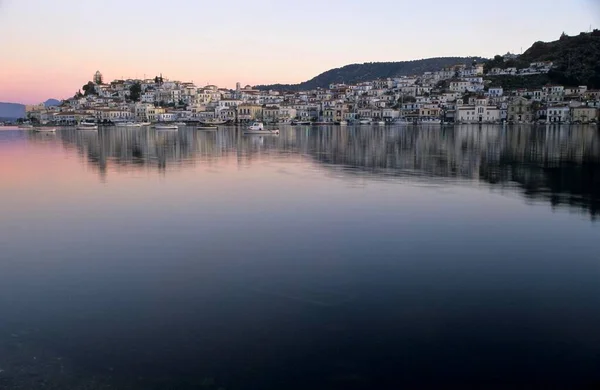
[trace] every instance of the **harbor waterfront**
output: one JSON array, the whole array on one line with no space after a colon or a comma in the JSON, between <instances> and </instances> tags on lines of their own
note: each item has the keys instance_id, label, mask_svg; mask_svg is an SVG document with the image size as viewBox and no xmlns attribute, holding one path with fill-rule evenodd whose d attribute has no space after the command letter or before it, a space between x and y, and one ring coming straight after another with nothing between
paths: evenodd
<instances>
[{"instance_id":1,"label":"harbor waterfront","mask_svg":"<svg viewBox=\"0 0 600 390\"><path fill-rule=\"evenodd\" d=\"M184 126L175 131L161 131L148 127L99 127L95 132L57 126L55 133L5 127L0 132L0 389L110 389L161 390L172 389L251 390L362 389L494 384L507 386L576 387L600 384L600 288L599 277L600 133L596 126L463 125L449 126L279 126L279 136L245 135L242 127L222 126L212 132Z\"/></svg>"}]
</instances>

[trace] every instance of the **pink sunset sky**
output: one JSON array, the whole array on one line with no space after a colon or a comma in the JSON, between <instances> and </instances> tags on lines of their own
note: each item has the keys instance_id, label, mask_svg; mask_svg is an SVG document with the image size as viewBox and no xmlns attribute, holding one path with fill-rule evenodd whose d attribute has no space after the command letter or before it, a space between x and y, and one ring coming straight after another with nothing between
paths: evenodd
<instances>
[{"instance_id":1,"label":"pink sunset sky","mask_svg":"<svg viewBox=\"0 0 600 390\"><path fill-rule=\"evenodd\" d=\"M265 0L224 2L116 0L0 0L0 101L33 104L52 98L63 99L71 96L100 69L107 81L117 78L153 77L161 73L169 79L194 82L200 86L209 83L232 89L237 81L243 84L295 83L307 80L329 69L353 63L384 61L398 61L441 56L490 56L527 49L534 42L556 40L563 31L571 35L600 26L600 6L597 0L577 0L562 2L508 0L499 3L459 0L437 3L430 7L414 1L383 0L363 1L354 0L302 1Z\"/></svg>"}]
</instances>

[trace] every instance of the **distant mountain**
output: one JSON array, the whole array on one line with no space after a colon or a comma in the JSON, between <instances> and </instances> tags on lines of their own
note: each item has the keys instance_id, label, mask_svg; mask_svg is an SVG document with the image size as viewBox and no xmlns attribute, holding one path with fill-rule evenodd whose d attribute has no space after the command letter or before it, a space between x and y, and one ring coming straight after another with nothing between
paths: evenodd
<instances>
[{"instance_id":1,"label":"distant mountain","mask_svg":"<svg viewBox=\"0 0 600 390\"><path fill-rule=\"evenodd\" d=\"M0 103L0 118L7 119L16 119L21 118L25 116L25 105L17 103ZM44 102L45 107L56 106L61 105L61 101L56 99L49 99Z\"/></svg>"},{"instance_id":2,"label":"distant mountain","mask_svg":"<svg viewBox=\"0 0 600 390\"><path fill-rule=\"evenodd\" d=\"M45 101L44 104L46 107L55 106L57 106L61 104L61 101L56 99L49 99Z\"/></svg>"},{"instance_id":3,"label":"distant mountain","mask_svg":"<svg viewBox=\"0 0 600 390\"><path fill-rule=\"evenodd\" d=\"M25 116L25 106L21 104L13 103L0 103L0 117L6 119L16 119L21 118Z\"/></svg>"},{"instance_id":4,"label":"distant mountain","mask_svg":"<svg viewBox=\"0 0 600 390\"><path fill-rule=\"evenodd\" d=\"M600 29L589 33L581 33L575 36L562 35L559 40L551 42L536 42L520 56L514 60L504 61L499 55L485 64L486 69L493 67L504 68L509 67L526 68L531 62L553 61L554 67L547 75L548 82L570 86L586 85L590 88L600 89ZM512 78L508 76L507 80Z\"/></svg>"},{"instance_id":5,"label":"distant mountain","mask_svg":"<svg viewBox=\"0 0 600 390\"><path fill-rule=\"evenodd\" d=\"M349 65L327 71L305 82L298 84L286 84L260 85L256 86L257 89L266 90L292 91L307 90L318 88L326 88L332 83L344 83L351 84L383 78L417 75L430 71L436 71L446 67L461 64L471 64L474 60L485 63L486 59L479 57L440 57L417 60L397 62L379 62Z\"/></svg>"}]
</instances>

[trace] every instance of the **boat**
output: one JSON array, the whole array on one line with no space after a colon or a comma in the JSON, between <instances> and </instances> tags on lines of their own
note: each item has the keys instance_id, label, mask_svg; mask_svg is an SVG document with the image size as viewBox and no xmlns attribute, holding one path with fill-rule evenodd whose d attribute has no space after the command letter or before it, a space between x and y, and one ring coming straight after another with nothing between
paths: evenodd
<instances>
[{"instance_id":1,"label":"boat","mask_svg":"<svg viewBox=\"0 0 600 390\"><path fill-rule=\"evenodd\" d=\"M380 126L384 126L386 124L385 121L379 121L376 123Z\"/></svg>"},{"instance_id":2,"label":"boat","mask_svg":"<svg viewBox=\"0 0 600 390\"><path fill-rule=\"evenodd\" d=\"M397 118L394 122L394 124L404 125L408 125L413 123L405 118Z\"/></svg>"},{"instance_id":3,"label":"boat","mask_svg":"<svg viewBox=\"0 0 600 390\"><path fill-rule=\"evenodd\" d=\"M361 119L360 121L359 119L359 124L363 125L367 124L371 124L371 119Z\"/></svg>"},{"instance_id":4,"label":"boat","mask_svg":"<svg viewBox=\"0 0 600 390\"><path fill-rule=\"evenodd\" d=\"M127 122L120 124L120 126L127 127L141 127L142 125L141 123L133 122Z\"/></svg>"},{"instance_id":5,"label":"boat","mask_svg":"<svg viewBox=\"0 0 600 390\"><path fill-rule=\"evenodd\" d=\"M150 126L151 124L151 122L141 122L140 125L143 126Z\"/></svg>"},{"instance_id":6,"label":"boat","mask_svg":"<svg viewBox=\"0 0 600 390\"><path fill-rule=\"evenodd\" d=\"M421 122L421 124L440 124L442 123L441 119L435 118L424 118Z\"/></svg>"},{"instance_id":7,"label":"boat","mask_svg":"<svg viewBox=\"0 0 600 390\"><path fill-rule=\"evenodd\" d=\"M188 125L184 122L176 122L174 123L173 124L173 125L178 126L186 126Z\"/></svg>"},{"instance_id":8,"label":"boat","mask_svg":"<svg viewBox=\"0 0 600 390\"><path fill-rule=\"evenodd\" d=\"M50 127L36 127L32 130L34 130L34 132L55 132L56 130L56 128Z\"/></svg>"},{"instance_id":9,"label":"boat","mask_svg":"<svg viewBox=\"0 0 600 390\"><path fill-rule=\"evenodd\" d=\"M299 121L295 123L298 125L309 125L313 124L309 121Z\"/></svg>"},{"instance_id":10,"label":"boat","mask_svg":"<svg viewBox=\"0 0 600 390\"><path fill-rule=\"evenodd\" d=\"M343 120L339 122L339 125L342 126L347 126L348 124L348 122L344 120Z\"/></svg>"},{"instance_id":11,"label":"boat","mask_svg":"<svg viewBox=\"0 0 600 390\"><path fill-rule=\"evenodd\" d=\"M157 130L178 130L179 128L179 127L175 125L163 124L159 124L161 125L156 125L153 127Z\"/></svg>"},{"instance_id":12,"label":"boat","mask_svg":"<svg viewBox=\"0 0 600 390\"><path fill-rule=\"evenodd\" d=\"M264 126L262 122L255 122L250 126L244 130L244 134L269 134L278 135L280 130L276 129L265 129Z\"/></svg>"},{"instance_id":13,"label":"boat","mask_svg":"<svg viewBox=\"0 0 600 390\"><path fill-rule=\"evenodd\" d=\"M77 127L78 130L95 130L99 129L94 118L87 118L82 121L82 123L81 121Z\"/></svg>"},{"instance_id":14,"label":"boat","mask_svg":"<svg viewBox=\"0 0 600 390\"><path fill-rule=\"evenodd\" d=\"M223 125L227 123L227 121L222 120L214 118L213 119L209 119L201 121L199 122L203 125L209 125L207 126L216 125Z\"/></svg>"}]
</instances>

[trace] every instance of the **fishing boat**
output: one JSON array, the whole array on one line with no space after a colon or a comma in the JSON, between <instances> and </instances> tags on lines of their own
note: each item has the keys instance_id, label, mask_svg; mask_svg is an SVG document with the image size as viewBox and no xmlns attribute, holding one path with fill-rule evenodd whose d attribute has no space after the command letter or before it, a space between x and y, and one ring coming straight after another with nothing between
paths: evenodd
<instances>
[{"instance_id":1,"label":"fishing boat","mask_svg":"<svg viewBox=\"0 0 600 390\"><path fill-rule=\"evenodd\" d=\"M142 125L141 123L133 122L127 122L120 124L120 126L127 127L141 127Z\"/></svg>"},{"instance_id":2,"label":"fishing boat","mask_svg":"<svg viewBox=\"0 0 600 390\"><path fill-rule=\"evenodd\" d=\"M441 119L437 118L424 118L421 120L421 124L426 124L424 125L433 124L440 124L442 123Z\"/></svg>"},{"instance_id":3,"label":"fishing boat","mask_svg":"<svg viewBox=\"0 0 600 390\"><path fill-rule=\"evenodd\" d=\"M255 122L250 126L244 130L244 134L263 134L267 135L269 134L278 135L280 130L276 129L265 129L263 123L261 122Z\"/></svg>"},{"instance_id":4,"label":"fishing boat","mask_svg":"<svg viewBox=\"0 0 600 390\"><path fill-rule=\"evenodd\" d=\"M157 130L178 130L179 128L179 127L175 125L165 124L160 124L153 127Z\"/></svg>"},{"instance_id":5,"label":"fishing boat","mask_svg":"<svg viewBox=\"0 0 600 390\"><path fill-rule=\"evenodd\" d=\"M82 121L82 123L81 121L77 127L78 130L95 130L99 129L94 118L87 118Z\"/></svg>"},{"instance_id":6,"label":"fishing boat","mask_svg":"<svg viewBox=\"0 0 600 390\"><path fill-rule=\"evenodd\" d=\"M408 125L412 123L413 122L411 122L405 118L397 118L394 122L394 124L403 125Z\"/></svg>"},{"instance_id":7,"label":"fishing boat","mask_svg":"<svg viewBox=\"0 0 600 390\"><path fill-rule=\"evenodd\" d=\"M211 126L218 125L223 125L227 123L227 121L222 120L215 118L211 119L209 119L201 121L199 122L203 125Z\"/></svg>"}]
</instances>

